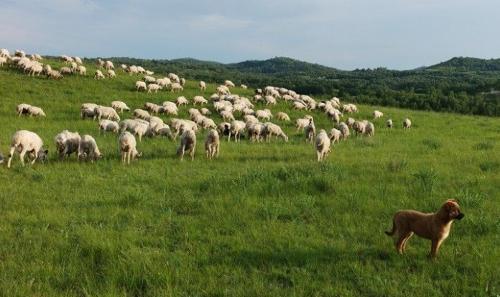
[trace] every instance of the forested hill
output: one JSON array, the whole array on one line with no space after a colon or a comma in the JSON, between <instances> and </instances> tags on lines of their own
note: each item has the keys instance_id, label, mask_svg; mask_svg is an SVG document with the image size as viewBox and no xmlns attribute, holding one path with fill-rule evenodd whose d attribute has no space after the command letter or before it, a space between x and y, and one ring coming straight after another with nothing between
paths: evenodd
<instances>
[{"instance_id":1,"label":"forested hill","mask_svg":"<svg viewBox=\"0 0 500 297\"><path fill-rule=\"evenodd\" d=\"M219 82L229 79L238 84L242 83L256 88L271 85L286 87L301 93L322 97L338 96L349 101L371 104L401 107L415 109L443 111L494 116L500 116L500 96L497 91L500 90L500 59L454 58L442 63L412 70L399 71L382 68L346 71L284 57L280 57L259 61L247 61L239 63L227 64L198 60L189 58L170 60L150 60L118 57L110 59L117 63L141 65L158 73L174 72L191 79Z\"/></svg>"}]
</instances>

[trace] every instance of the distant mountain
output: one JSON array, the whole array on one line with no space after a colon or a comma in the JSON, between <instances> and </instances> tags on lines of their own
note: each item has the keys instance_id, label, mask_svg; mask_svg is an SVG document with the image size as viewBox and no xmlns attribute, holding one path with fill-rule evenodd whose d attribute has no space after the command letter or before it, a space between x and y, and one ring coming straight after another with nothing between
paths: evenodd
<instances>
[{"instance_id":1,"label":"distant mountain","mask_svg":"<svg viewBox=\"0 0 500 297\"><path fill-rule=\"evenodd\" d=\"M264 60L252 60L226 65L230 68L236 69L243 72L267 74L292 73L300 74L311 73L311 72L320 74L323 73L334 73L339 70L332 68L317 64L305 62L285 57L275 57L275 58Z\"/></svg>"},{"instance_id":2,"label":"distant mountain","mask_svg":"<svg viewBox=\"0 0 500 297\"><path fill-rule=\"evenodd\" d=\"M426 68L430 70L453 71L500 71L500 59L483 59L467 57L455 57L449 60Z\"/></svg>"}]
</instances>

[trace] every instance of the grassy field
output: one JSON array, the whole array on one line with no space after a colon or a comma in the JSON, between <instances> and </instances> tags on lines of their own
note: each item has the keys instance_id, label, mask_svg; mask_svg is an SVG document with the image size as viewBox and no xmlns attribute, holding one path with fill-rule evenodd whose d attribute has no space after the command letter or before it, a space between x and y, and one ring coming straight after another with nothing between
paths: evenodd
<instances>
[{"instance_id":1,"label":"grassy field","mask_svg":"<svg viewBox=\"0 0 500 297\"><path fill-rule=\"evenodd\" d=\"M203 132L199 136L195 161L180 161L174 156L177 143L165 138L146 138L137 146L144 156L129 166L120 164L116 134L99 135L96 122L79 119L79 105L86 102L109 105L112 100L122 99L132 108L139 108L147 101L158 103L179 96L166 92L151 94L134 92L134 83L138 78L118 72L117 79L97 81L90 77L67 77L59 82L30 77L3 66L0 70L0 151L7 155L11 136L16 130L26 129L39 133L51 152L50 163L22 167L16 155L12 168L0 167L0 296L482 296L498 296L500 292L500 201L500 119L367 106L361 106L356 118L369 118L375 107L385 112L385 118L375 122L376 132L374 138L351 138L335 147L325 163L318 163L312 145L306 144L301 133L296 133L293 123L280 123L290 138L290 142L250 143L246 140L238 144L222 141L220 159L207 161L203 152ZM400 209L437 210L445 199L457 197L466 216L455 224L437 259L429 260L430 241L413 237L404 256L396 254L392 241L383 231L390 229L393 212ZM95 136L104 158L95 164L77 162L75 158L62 162L55 160L53 137L64 128ZM23 102L43 107L47 118L18 118L15 114L16 105ZM270 110L288 112L293 120L304 114L281 103ZM323 114L313 112L317 128L332 128L331 124ZM189 81L183 95L190 98L199 93L196 82ZM415 124L410 131L402 131L401 121L409 116ZM390 116L397 124L394 130L384 129L384 122ZM235 88L235 93L250 96L254 91ZM189 106L181 108L181 117L186 117ZM213 93L215 85L209 85L206 95ZM88 64L88 72L93 73L94 67Z\"/></svg>"}]
</instances>

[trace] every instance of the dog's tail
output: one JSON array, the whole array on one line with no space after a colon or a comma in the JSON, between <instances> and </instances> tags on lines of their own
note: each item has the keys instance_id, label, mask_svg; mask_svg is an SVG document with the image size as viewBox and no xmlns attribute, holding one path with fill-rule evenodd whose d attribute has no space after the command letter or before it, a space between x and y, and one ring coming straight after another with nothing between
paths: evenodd
<instances>
[{"instance_id":1,"label":"dog's tail","mask_svg":"<svg viewBox=\"0 0 500 297\"><path fill-rule=\"evenodd\" d=\"M393 223L392 230L390 231L385 231L385 235L386 234L389 236L393 236L396 230L396 225L393 219Z\"/></svg>"}]
</instances>

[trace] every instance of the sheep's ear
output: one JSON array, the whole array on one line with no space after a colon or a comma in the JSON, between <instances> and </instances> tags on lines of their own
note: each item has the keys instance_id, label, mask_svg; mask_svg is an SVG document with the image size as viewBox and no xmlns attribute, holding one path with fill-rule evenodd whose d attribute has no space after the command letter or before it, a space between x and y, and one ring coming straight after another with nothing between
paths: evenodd
<instances>
[{"instance_id":1,"label":"sheep's ear","mask_svg":"<svg viewBox=\"0 0 500 297\"><path fill-rule=\"evenodd\" d=\"M47 148L44 152L45 154L49 154L47 153L49 152Z\"/></svg>"}]
</instances>

